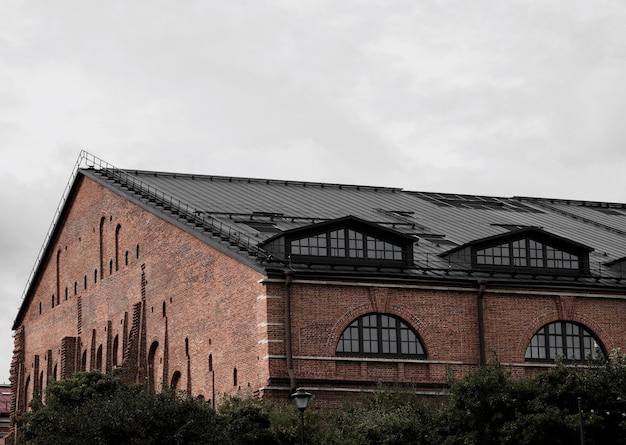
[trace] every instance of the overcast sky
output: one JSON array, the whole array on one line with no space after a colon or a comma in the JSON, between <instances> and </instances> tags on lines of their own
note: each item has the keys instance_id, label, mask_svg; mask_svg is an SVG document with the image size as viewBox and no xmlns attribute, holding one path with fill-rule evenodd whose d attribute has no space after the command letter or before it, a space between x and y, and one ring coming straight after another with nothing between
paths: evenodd
<instances>
[{"instance_id":1,"label":"overcast sky","mask_svg":"<svg viewBox=\"0 0 626 445\"><path fill-rule=\"evenodd\" d=\"M402 187L411 190L509 196L513 195L626 202L623 176L626 164L626 8L624 0L563 1L295 0L114 1L0 0L0 269L0 382L8 380L13 343L11 330L25 286L81 149L121 168Z\"/></svg>"}]
</instances>

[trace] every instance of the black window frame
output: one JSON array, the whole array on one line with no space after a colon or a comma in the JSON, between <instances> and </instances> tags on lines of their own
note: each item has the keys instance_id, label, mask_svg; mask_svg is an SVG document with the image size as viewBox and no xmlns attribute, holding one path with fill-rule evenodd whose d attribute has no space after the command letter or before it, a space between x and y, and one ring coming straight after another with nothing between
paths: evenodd
<instances>
[{"instance_id":1,"label":"black window frame","mask_svg":"<svg viewBox=\"0 0 626 445\"><path fill-rule=\"evenodd\" d=\"M349 325L344 329L337 342L335 350L336 355L340 357L362 357L393 358L424 359L428 356L424 343L418 333L406 322L401 317L386 313L367 313L351 321ZM414 336L416 344L416 353L402 353L402 344L404 341L402 333L403 330L407 331ZM340 345L344 345L348 342L354 342L355 340L358 344L358 351L349 350L351 351L340 350ZM383 331L392 329L395 334L395 339L385 338ZM395 352L384 352L385 348L385 343L389 344L393 344L397 347ZM377 345L376 352L366 351L364 345L367 343ZM356 340L352 338L344 339L344 335L348 332L355 332L359 335ZM395 321L395 326L391 327L383 323L384 317ZM374 317L376 321L375 327L364 323ZM365 335L365 332L371 332L374 328L376 333L376 338L372 340L371 335ZM410 350L411 338L407 337L407 342Z\"/></svg>"},{"instance_id":2,"label":"black window frame","mask_svg":"<svg viewBox=\"0 0 626 445\"><path fill-rule=\"evenodd\" d=\"M287 244L288 254L293 258L315 260L319 262L355 262L375 264L405 264L407 260L407 245L351 227L340 227L321 232L311 233L297 237L290 237ZM298 246L303 249L299 251L294 243L305 240L315 241L317 242ZM307 248L312 251L317 250L318 254L306 253L300 253ZM390 253L393 258L385 258L385 253Z\"/></svg>"},{"instance_id":3,"label":"black window frame","mask_svg":"<svg viewBox=\"0 0 626 445\"><path fill-rule=\"evenodd\" d=\"M402 268L413 268L413 253L415 238L405 233L352 216L348 216L337 219L321 222L283 232L264 241L259 245L264 249L279 258L301 264L344 265L351 267ZM359 239L360 246L350 246L350 233L356 234ZM303 240L301 251L295 248L291 244ZM325 251L312 252L307 250L311 245L314 249L318 247ZM369 256L368 247L370 241L370 250L374 252L388 252ZM316 237L319 241L311 243ZM341 232L341 236L336 235Z\"/></svg>"},{"instance_id":4,"label":"black window frame","mask_svg":"<svg viewBox=\"0 0 626 445\"><path fill-rule=\"evenodd\" d=\"M538 240L531 238L516 238L518 239L504 240L498 243L473 248L472 257L473 261L476 268L506 268L536 270L553 270L561 272L580 273L583 269L584 263L584 259L579 252L574 252L552 244L543 240ZM548 265L551 262L576 263L576 267L567 267L556 265ZM551 252L558 253L570 256L570 258L558 258L551 256ZM491 263L485 262L478 262L480 257L491 258L495 261ZM493 255L481 255L480 253L492 249ZM506 259L509 264L497 263L497 259ZM502 253L506 248L506 254ZM496 255L498 251L501 255Z\"/></svg>"},{"instance_id":5,"label":"black window frame","mask_svg":"<svg viewBox=\"0 0 626 445\"><path fill-rule=\"evenodd\" d=\"M607 357L606 351L598 337L588 328L583 324L567 320L557 320L544 325L533 334L527 346L525 353L525 362L552 363L560 359L567 362L586 363L596 358L603 358ZM533 356L533 351L540 351L544 352L543 357ZM570 350L578 351L578 358L570 354ZM593 343L586 348L585 340L591 341ZM577 340L577 345L573 345L570 341ZM578 332L574 333L572 328L576 328ZM555 344L551 344L551 339L554 339ZM590 358L588 352L593 355ZM555 329L551 331L554 326Z\"/></svg>"}]
</instances>

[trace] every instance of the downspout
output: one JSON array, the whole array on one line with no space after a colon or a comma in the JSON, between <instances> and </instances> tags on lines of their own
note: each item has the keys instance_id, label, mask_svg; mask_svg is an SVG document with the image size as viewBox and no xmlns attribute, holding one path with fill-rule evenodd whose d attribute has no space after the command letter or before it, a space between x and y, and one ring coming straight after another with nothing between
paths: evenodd
<instances>
[{"instance_id":1,"label":"downspout","mask_svg":"<svg viewBox=\"0 0 626 445\"><path fill-rule=\"evenodd\" d=\"M481 280L477 283L479 284L479 289L477 297L477 306L478 324L479 346L479 365L482 367L486 365L485 338L484 315L483 299L486 289L486 282Z\"/></svg>"},{"instance_id":2,"label":"downspout","mask_svg":"<svg viewBox=\"0 0 626 445\"><path fill-rule=\"evenodd\" d=\"M288 269L285 273L285 335L286 357L286 364L290 382L290 395L296 391L296 379L295 372L293 368L292 336L291 317L291 288L294 272Z\"/></svg>"}]
</instances>

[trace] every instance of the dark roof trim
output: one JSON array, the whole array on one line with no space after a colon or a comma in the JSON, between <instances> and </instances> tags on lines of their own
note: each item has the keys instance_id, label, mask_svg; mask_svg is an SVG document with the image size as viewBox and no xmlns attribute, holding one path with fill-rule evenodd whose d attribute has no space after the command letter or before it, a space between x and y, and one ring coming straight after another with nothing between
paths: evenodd
<instances>
[{"instance_id":1,"label":"dark roof trim","mask_svg":"<svg viewBox=\"0 0 626 445\"><path fill-rule=\"evenodd\" d=\"M262 246L280 238L293 239L302 236L329 231L341 227L350 227L361 230L370 234L376 234L386 239L402 243L413 243L415 239L403 233L397 231L393 229L376 224L351 215L344 217L312 224L305 226L285 231L271 237L259 245Z\"/></svg>"}]
</instances>

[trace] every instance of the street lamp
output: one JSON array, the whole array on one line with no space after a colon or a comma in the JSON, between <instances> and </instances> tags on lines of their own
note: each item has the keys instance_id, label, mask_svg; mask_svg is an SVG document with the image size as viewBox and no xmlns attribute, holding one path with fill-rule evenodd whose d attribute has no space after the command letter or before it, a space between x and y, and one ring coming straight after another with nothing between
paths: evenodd
<instances>
[{"instance_id":1,"label":"street lamp","mask_svg":"<svg viewBox=\"0 0 626 445\"><path fill-rule=\"evenodd\" d=\"M300 436L300 441L301 445L304 445L304 412L308 407L312 394L308 393L302 388L298 388L295 393L291 394L290 397L296 407L300 412L301 419Z\"/></svg>"}]
</instances>

